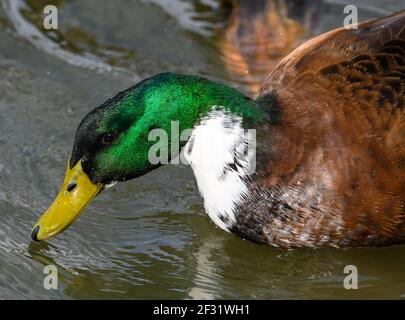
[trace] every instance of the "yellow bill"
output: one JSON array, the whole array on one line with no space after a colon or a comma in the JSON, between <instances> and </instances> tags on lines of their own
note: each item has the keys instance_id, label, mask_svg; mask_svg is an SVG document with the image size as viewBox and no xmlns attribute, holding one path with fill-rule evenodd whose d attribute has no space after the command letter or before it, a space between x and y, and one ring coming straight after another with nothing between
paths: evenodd
<instances>
[{"instance_id":1,"label":"yellow bill","mask_svg":"<svg viewBox=\"0 0 405 320\"><path fill-rule=\"evenodd\" d=\"M83 170L81 162L80 160L71 170L68 162L68 165L64 181L59 193L54 201L47 211L42 216L37 223L33 227L31 236L33 240L38 241L48 239L60 233L70 226L79 216L91 200L101 192L103 188L103 184L94 184Z\"/></svg>"}]
</instances>

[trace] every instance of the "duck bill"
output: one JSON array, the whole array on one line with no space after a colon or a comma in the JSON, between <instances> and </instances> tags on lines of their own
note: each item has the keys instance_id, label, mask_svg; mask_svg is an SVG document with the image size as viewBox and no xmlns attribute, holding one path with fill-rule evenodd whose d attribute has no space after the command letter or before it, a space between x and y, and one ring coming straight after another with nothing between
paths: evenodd
<instances>
[{"instance_id":1,"label":"duck bill","mask_svg":"<svg viewBox=\"0 0 405 320\"><path fill-rule=\"evenodd\" d=\"M49 239L67 229L80 215L86 207L103 189L103 184L94 184L83 170L81 160L71 169L69 160L64 181L59 193L53 203L34 226L32 230L31 236L33 240L37 241Z\"/></svg>"}]
</instances>

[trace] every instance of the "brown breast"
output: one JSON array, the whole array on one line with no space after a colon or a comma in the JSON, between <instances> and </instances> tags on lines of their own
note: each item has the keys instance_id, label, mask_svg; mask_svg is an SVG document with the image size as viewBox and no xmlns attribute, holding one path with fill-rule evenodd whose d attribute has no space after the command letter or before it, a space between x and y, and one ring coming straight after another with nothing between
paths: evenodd
<instances>
[{"instance_id":1,"label":"brown breast","mask_svg":"<svg viewBox=\"0 0 405 320\"><path fill-rule=\"evenodd\" d=\"M274 122L261 128L259 144L260 172L250 184L250 194L240 207L237 215L238 225L234 231L255 240L282 247L329 245L338 246L359 246L386 245L405 241L405 39L405 11L388 17L361 24L357 30L338 29L314 38L295 50L275 68L261 88L258 99L277 116Z\"/></svg>"}]
</instances>

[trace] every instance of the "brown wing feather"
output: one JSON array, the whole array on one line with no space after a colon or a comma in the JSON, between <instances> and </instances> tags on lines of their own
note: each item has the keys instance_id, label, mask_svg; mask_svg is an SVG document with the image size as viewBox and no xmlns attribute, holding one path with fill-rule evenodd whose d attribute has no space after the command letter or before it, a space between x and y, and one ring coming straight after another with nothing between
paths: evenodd
<instances>
[{"instance_id":1,"label":"brown wing feather","mask_svg":"<svg viewBox=\"0 0 405 320\"><path fill-rule=\"evenodd\" d=\"M280 246L315 245L326 243L342 246L347 245L379 245L405 241L405 29L405 10L389 17L364 23L356 30L338 29L317 37L299 47L280 63L262 86L258 100L265 101L270 97L277 102L279 121L268 128L267 132L271 146L267 155L263 178L256 185L267 185L273 195L278 189L277 197L295 211L294 218L290 217L281 225L270 218L261 240Z\"/></svg>"}]
</instances>

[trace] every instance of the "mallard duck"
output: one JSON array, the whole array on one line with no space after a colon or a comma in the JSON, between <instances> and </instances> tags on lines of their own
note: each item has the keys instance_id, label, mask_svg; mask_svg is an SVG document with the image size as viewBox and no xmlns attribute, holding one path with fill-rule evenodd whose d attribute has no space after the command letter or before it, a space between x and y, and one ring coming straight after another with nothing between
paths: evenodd
<instances>
[{"instance_id":1,"label":"mallard duck","mask_svg":"<svg viewBox=\"0 0 405 320\"><path fill-rule=\"evenodd\" d=\"M381 246L404 242L405 238L405 24L405 10L384 18L363 23L356 29L337 29L318 36L300 46L281 61L265 81L254 100L232 88L197 76L169 73L155 75L118 94L87 114L77 128L74 144L63 185L53 204L32 228L32 239L38 241L50 238L67 229L96 195L114 183L139 177L164 164L151 161L150 154L157 142L149 134L160 129L167 133L168 141L155 155L168 154L169 161L178 158L179 152L173 151L176 143L193 170L206 212L218 227L255 242L285 248L331 245L336 247L359 246ZM177 122L179 132L190 131L187 136L176 137L171 129Z\"/></svg>"}]
</instances>

